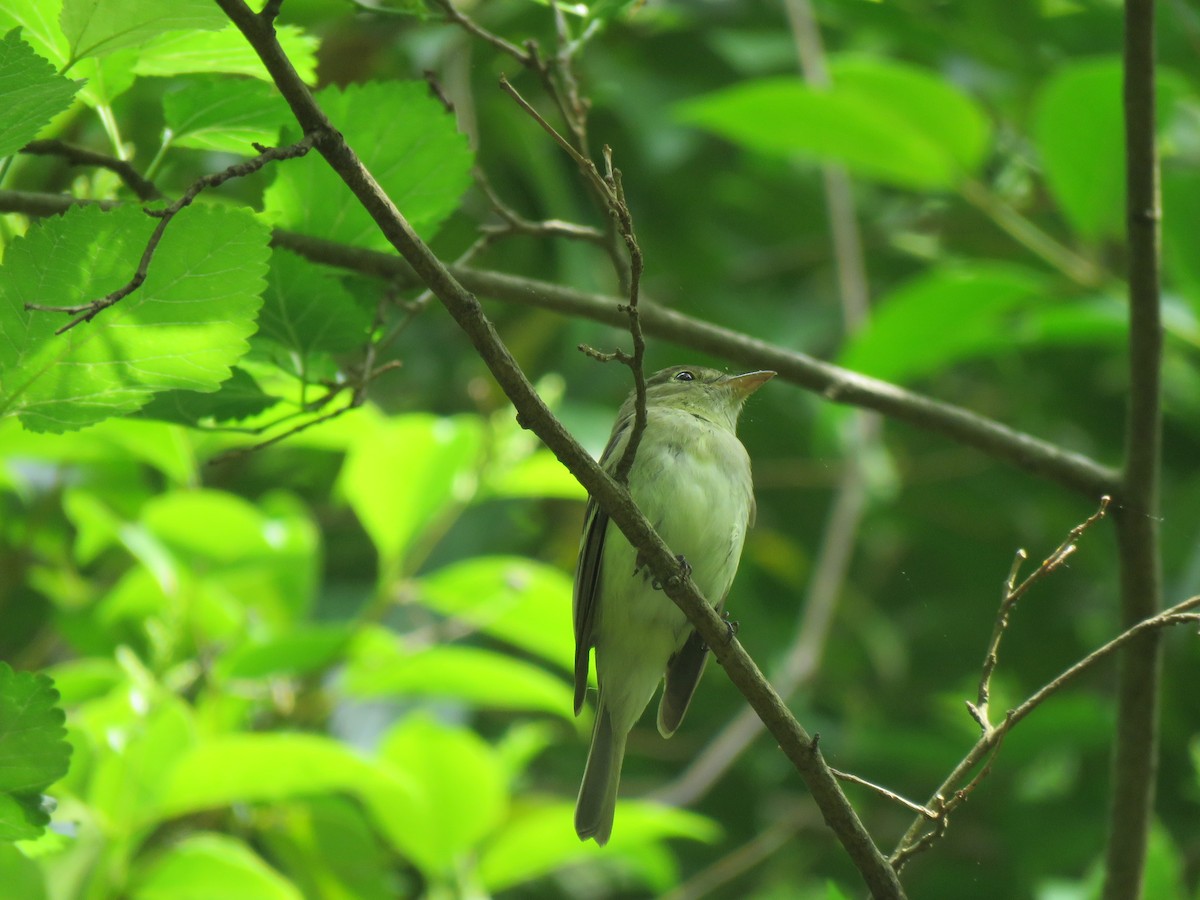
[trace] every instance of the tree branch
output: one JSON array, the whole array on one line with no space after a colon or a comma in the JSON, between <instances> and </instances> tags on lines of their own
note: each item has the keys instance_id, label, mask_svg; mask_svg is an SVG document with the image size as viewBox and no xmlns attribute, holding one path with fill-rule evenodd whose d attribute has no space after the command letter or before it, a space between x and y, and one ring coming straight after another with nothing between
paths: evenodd
<instances>
[{"instance_id":1,"label":"tree branch","mask_svg":"<svg viewBox=\"0 0 1200 900\"><path fill-rule=\"evenodd\" d=\"M688 616L734 682L756 708L806 782L824 816L855 863L872 893L879 897L903 897L903 891L894 871L877 849L822 759L817 745L799 725L737 641L729 639L725 625L620 485L608 477L545 407L476 301L424 244L321 111L270 31L241 0L216 0L258 54L307 135L315 136L315 146L363 205L384 234L450 312L516 408L519 422L537 434L596 500L641 554L668 594Z\"/></svg>"},{"instance_id":2,"label":"tree branch","mask_svg":"<svg viewBox=\"0 0 1200 900\"><path fill-rule=\"evenodd\" d=\"M1108 493L1119 504L1122 484L1118 473L1084 455L1060 447L964 409L761 340L642 300L639 315L645 334L754 368L771 368L779 373L778 377L834 402L875 410L891 418L950 439L1095 500ZM498 301L529 306L585 318L619 327L627 326L627 318L619 309L622 298L579 291L556 284L492 271L452 266L449 273L469 290ZM410 265L397 256L277 229L273 232L272 245L287 248L313 261L377 277L415 284L420 280ZM59 213L83 201L60 195L0 190L0 210L41 216ZM103 200L105 209L117 205Z\"/></svg>"},{"instance_id":3,"label":"tree branch","mask_svg":"<svg viewBox=\"0 0 1200 900\"><path fill-rule=\"evenodd\" d=\"M58 140L37 140L29 143L21 149L22 153L30 155L57 156L62 158L72 165L100 167L112 171L133 191L140 200L147 201L159 198L161 194L156 185L137 172L129 162Z\"/></svg>"},{"instance_id":4,"label":"tree branch","mask_svg":"<svg viewBox=\"0 0 1200 900\"><path fill-rule=\"evenodd\" d=\"M1119 555L1122 620L1127 625L1153 615L1161 606L1161 559L1158 529L1161 440L1161 363L1163 334L1160 304L1160 225L1159 172L1156 146L1153 0L1125 0L1124 93L1127 228L1129 249L1130 379L1126 421L1123 490L1115 515ZM1160 644L1158 633L1152 631L1130 645L1120 658L1117 692L1117 725L1113 763L1113 787L1105 862L1104 900L1139 897L1153 810L1158 759Z\"/></svg>"},{"instance_id":5,"label":"tree branch","mask_svg":"<svg viewBox=\"0 0 1200 900\"><path fill-rule=\"evenodd\" d=\"M646 334L751 367L774 369L782 379L814 392L831 401L871 409L895 419L944 436L1034 474L1067 487L1094 501L1106 494L1116 497L1120 489L1119 474L1083 455L1059 447L969 411L770 343L709 323L643 300L640 306L640 322ZM520 304L588 318L622 328L628 321L618 308L622 300L498 272L454 267L451 273L469 290L503 302ZM389 278L413 277L408 265L388 254L348 247L316 238L276 231L272 241L315 261Z\"/></svg>"}]
</instances>

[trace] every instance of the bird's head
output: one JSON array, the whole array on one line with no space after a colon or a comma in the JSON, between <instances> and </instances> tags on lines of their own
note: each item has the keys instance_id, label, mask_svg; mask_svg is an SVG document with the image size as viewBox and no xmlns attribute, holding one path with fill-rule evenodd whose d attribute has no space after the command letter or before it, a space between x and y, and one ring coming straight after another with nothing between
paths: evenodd
<instances>
[{"instance_id":1,"label":"bird's head","mask_svg":"<svg viewBox=\"0 0 1200 900\"><path fill-rule=\"evenodd\" d=\"M777 373L767 370L731 375L708 367L681 365L660 370L647 379L646 401L649 409L674 409L690 413L734 431L739 413L746 398ZM621 410L622 415L633 415L635 398L632 393Z\"/></svg>"}]
</instances>

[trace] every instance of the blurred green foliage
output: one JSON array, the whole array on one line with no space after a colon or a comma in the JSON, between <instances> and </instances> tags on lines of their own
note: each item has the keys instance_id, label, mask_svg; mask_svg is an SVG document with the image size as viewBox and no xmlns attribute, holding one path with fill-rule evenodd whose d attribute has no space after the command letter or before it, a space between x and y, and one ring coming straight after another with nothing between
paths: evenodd
<instances>
[{"instance_id":1,"label":"blurred green foliage","mask_svg":"<svg viewBox=\"0 0 1200 900\"><path fill-rule=\"evenodd\" d=\"M639 799L621 803L610 846L579 845L569 821L589 723L570 717L570 582L584 495L563 468L524 431L457 327L419 290L319 265L269 245L271 227L383 250L386 243L315 153L205 193L170 225L140 290L61 337L65 317L24 305L74 306L118 288L134 273L154 222L128 204L37 219L7 206L0 218L0 738L0 881L19 898L514 896L849 897L861 891L855 874L772 741L760 739L686 811ZM1105 0L818 2L832 88L804 84L787 18L774 4L599 2L566 10L593 147L612 146L647 261L644 293L665 306L946 399L1109 464L1120 461L1126 385L1119 4ZM741 433L754 461L760 514L729 602L745 645L769 673L792 648L836 485L851 454L868 469L868 498L819 668L790 702L833 764L920 800L944 778L978 731L965 711L1014 551L1044 557L1096 504L909 426L886 426L879 442L863 446L847 413L777 380L746 409ZM478 165L499 198L523 217L606 225L572 163L496 86L501 72L561 128L537 77L491 46L410 3L286 0L278 34L295 67L409 220L447 262L464 255L496 212L470 173ZM172 199L198 178L298 134L257 59L209 1L13 0L0 9L0 156L42 136L126 158ZM1109 783L1113 666L1104 667L1018 726L943 840L904 871L913 897L1096 897ZM1159 32L1166 325L1163 562L1168 603L1200 592L1200 280L1195 223L1200 212L1200 17L1185 2L1163 3ZM1011 706L1118 631L1112 537L1104 523L1017 609L993 685L993 709ZM1200 717L1192 690L1200 647L1183 632L1166 636L1160 795L1146 878L1147 898L1195 897L1200 873ZM575 352L627 343L621 331L536 309L490 304L497 329L558 415L589 449L599 452L629 378ZM630 737L625 796L643 798L673 781L744 705L715 666L677 737L662 743L649 720ZM489 242L471 265L616 294L610 258L588 243L517 236ZM820 167L833 162L849 172L865 251L873 314L855 335L845 329ZM1 168L4 189L134 202L114 172L18 153ZM556 46L553 10L524 0L462 6L508 41ZM902 807L853 786L847 790L879 844L889 850L911 819ZM654 340L647 366L721 360ZM428 69L454 107L453 117L419 80ZM260 451L248 447L306 425Z\"/></svg>"}]
</instances>

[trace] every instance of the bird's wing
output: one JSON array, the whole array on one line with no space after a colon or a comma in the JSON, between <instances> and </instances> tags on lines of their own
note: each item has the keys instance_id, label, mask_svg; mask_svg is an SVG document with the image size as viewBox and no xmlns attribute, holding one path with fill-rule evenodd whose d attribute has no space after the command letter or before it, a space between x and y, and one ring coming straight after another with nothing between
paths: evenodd
<instances>
[{"instance_id":1,"label":"bird's wing","mask_svg":"<svg viewBox=\"0 0 1200 900\"><path fill-rule=\"evenodd\" d=\"M575 679L574 708L576 716L581 712L587 687L590 662L590 651L594 641L592 632L599 595L604 546L610 517L590 498L585 513L585 522L575 577L573 601L573 617L575 641ZM600 460L601 466L610 472L616 465L625 444L632 418L623 418L617 423Z\"/></svg>"},{"instance_id":2,"label":"bird's wing","mask_svg":"<svg viewBox=\"0 0 1200 900\"><path fill-rule=\"evenodd\" d=\"M593 644L592 630L599 587L603 551L608 522L608 517L593 500L589 500L586 513L584 533L581 545L574 586L573 615L575 639L575 683L574 708L576 716L581 712L588 681L591 648Z\"/></svg>"},{"instance_id":3,"label":"bird's wing","mask_svg":"<svg viewBox=\"0 0 1200 900\"><path fill-rule=\"evenodd\" d=\"M686 713L704 670L710 651L698 633L693 628L681 649L672 656L667 665L663 693L660 701L657 724L660 734L665 738L671 737L678 727ZM718 613L723 612L724 604L724 599L715 607Z\"/></svg>"}]
</instances>

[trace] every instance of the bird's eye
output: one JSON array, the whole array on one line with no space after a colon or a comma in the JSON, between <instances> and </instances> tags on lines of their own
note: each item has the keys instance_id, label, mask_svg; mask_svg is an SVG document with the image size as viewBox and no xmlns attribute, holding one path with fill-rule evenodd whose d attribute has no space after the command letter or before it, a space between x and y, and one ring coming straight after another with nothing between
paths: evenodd
<instances>
[{"instance_id":1,"label":"bird's eye","mask_svg":"<svg viewBox=\"0 0 1200 900\"><path fill-rule=\"evenodd\" d=\"M675 380L682 382L690 382L694 380L694 374L690 371L685 370L678 372L675 376Z\"/></svg>"}]
</instances>

